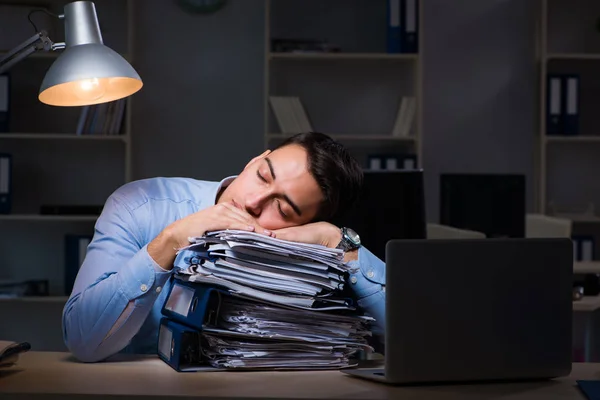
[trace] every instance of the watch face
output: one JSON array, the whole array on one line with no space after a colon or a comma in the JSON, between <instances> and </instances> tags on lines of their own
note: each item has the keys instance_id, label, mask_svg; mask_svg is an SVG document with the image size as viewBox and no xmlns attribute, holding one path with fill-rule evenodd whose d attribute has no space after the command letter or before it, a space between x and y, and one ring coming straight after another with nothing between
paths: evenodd
<instances>
[{"instance_id":1,"label":"watch face","mask_svg":"<svg viewBox=\"0 0 600 400\"><path fill-rule=\"evenodd\" d=\"M346 234L349 240L353 242L354 244L359 245L360 243L360 238L358 234L353 230L349 228L346 228Z\"/></svg>"}]
</instances>

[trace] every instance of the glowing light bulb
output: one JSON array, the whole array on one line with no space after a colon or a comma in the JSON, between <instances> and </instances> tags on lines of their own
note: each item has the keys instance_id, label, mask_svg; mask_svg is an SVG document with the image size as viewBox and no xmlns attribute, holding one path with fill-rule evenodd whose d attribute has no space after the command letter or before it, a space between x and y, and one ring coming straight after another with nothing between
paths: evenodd
<instances>
[{"instance_id":1,"label":"glowing light bulb","mask_svg":"<svg viewBox=\"0 0 600 400\"><path fill-rule=\"evenodd\" d=\"M105 95L106 91L106 87L102 80L95 78L85 79L75 82L73 86L73 91L76 96L80 99L86 101L93 101L98 99Z\"/></svg>"}]
</instances>

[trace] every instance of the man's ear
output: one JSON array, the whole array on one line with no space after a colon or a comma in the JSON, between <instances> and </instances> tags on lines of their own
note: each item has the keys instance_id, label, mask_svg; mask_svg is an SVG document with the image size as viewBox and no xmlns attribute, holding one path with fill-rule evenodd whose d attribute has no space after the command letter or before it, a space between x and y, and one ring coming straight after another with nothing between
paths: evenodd
<instances>
[{"instance_id":1,"label":"man's ear","mask_svg":"<svg viewBox=\"0 0 600 400\"><path fill-rule=\"evenodd\" d=\"M246 169L257 161L258 161L264 158L269 154L271 153L271 150L267 150L260 155L255 157L247 163L247 164L244 169Z\"/></svg>"}]
</instances>

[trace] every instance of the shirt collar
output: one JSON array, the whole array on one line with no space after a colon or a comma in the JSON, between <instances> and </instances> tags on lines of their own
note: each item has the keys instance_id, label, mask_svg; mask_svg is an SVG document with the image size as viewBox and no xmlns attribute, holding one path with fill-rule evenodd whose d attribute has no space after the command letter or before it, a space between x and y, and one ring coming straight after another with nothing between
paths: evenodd
<instances>
[{"instance_id":1,"label":"shirt collar","mask_svg":"<svg viewBox=\"0 0 600 400\"><path fill-rule=\"evenodd\" d=\"M217 197L221 190L230 185L237 176L238 175L233 175L222 179L216 187L214 193L211 195L212 205L215 205L217 201Z\"/></svg>"}]
</instances>

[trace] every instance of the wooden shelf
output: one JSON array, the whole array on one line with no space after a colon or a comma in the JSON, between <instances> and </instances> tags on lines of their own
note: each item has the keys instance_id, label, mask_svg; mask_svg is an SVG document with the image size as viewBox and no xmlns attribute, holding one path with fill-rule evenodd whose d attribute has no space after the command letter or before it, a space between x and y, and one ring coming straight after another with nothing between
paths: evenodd
<instances>
[{"instance_id":1,"label":"wooden shelf","mask_svg":"<svg viewBox=\"0 0 600 400\"><path fill-rule=\"evenodd\" d=\"M345 59L358 60L417 60L419 55L415 53L345 53L341 52L337 53L322 53L316 52L312 53L306 52L307 53L279 52L281 53L272 52L268 54L270 59L323 59L327 60L330 59L334 60L336 59L341 60Z\"/></svg>"},{"instance_id":2,"label":"wooden shelf","mask_svg":"<svg viewBox=\"0 0 600 400\"><path fill-rule=\"evenodd\" d=\"M24 296L20 297L0 297L0 302L28 302L49 303L55 303L62 304L66 303L69 297L67 296Z\"/></svg>"},{"instance_id":3,"label":"wooden shelf","mask_svg":"<svg viewBox=\"0 0 600 400\"><path fill-rule=\"evenodd\" d=\"M573 272L576 274L599 273L600 273L600 261L575 261L573 267Z\"/></svg>"},{"instance_id":4,"label":"wooden shelf","mask_svg":"<svg viewBox=\"0 0 600 400\"><path fill-rule=\"evenodd\" d=\"M550 53L545 57L549 60L555 59L572 60L600 60L600 53Z\"/></svg>"},{"instance_id":5,"label":"wooden shelf","mask_svg":"<svg viewBox=\"0 0 600 400\"><path fill-rule=\"evenodd\" d=\"M589 312L594 311L600 307L600 296L585 296L581 299L573 302L573 311L585 311Z\"/></svg>"},{"instance_id":6,"label":"wooden shelf","mask_svg":"<svg viewBox=\"0 0 600 400\"><path fill-rule=\"evenodd\" d=\"M111 135L89 134L80 135L72 134L46 133L0 133L0 139L16 139L39 140L97 140L120 141L126 142L128 139L128 135Z\"/></svg>"},{"instance_id":7,"label":"wooden shelf","mask_svg":"<svg viewBox=\"0 0 600 400\"><path fill-rule=\"evenodd\" d=\"M99 216L93 215L52 215L30 214L0 214L0 221L16 221L49 222L56 221L89 222L93 222L97 220Z\"/></svg>"},{"instance_id":8,"label":"wooden shelf","mask_svg":"<svg viewBox=\"0 0 600 400\"><path fill-rule=\"evenodd\" d=\"M390 135L347 134L329 134L327 135L336 140L345 141L381 141L404 142L413 142L417 139L414 137L398 137ZM269 134L268 137L269 140L274 140L278 139L282 140L288 138L290 135L278 134Z\"/></svg>"},{"instance_id":9,"label":"wooden shelf","mask_svg":"<svg viewBox=\"0 0 600 400\"><path fill-rule=\"evenodd\" d=\"M575 143L579 142L583 143L596 142L600 142L600 135L596 136L567 136L553 135L549 135L545 137L546 142L571 142Z\"/></svg>"}]
</instances>

